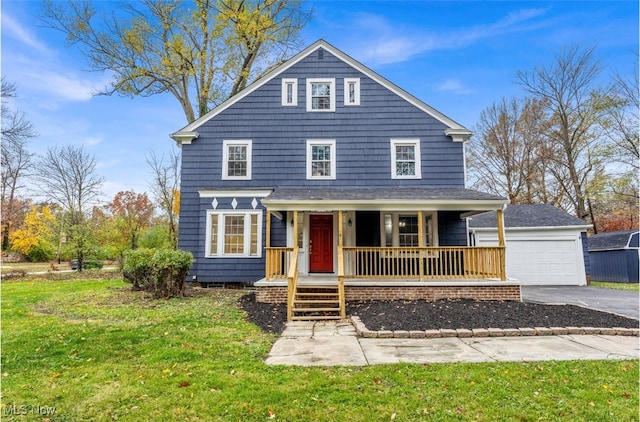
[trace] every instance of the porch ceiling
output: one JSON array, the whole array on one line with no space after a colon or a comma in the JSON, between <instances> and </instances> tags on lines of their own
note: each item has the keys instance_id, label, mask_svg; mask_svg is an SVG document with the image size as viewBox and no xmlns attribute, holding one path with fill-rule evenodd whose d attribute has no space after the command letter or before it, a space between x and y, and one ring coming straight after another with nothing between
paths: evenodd
<instances>
[{"instance_id":1,"label":"porch ceiling","mask_svg":"<svg viewBox=\"0 0 640 422\"><path fill-rule=\"evenodd\" d=\"M509 202L507 198L468 189L401 188L343 188L337 189L324 188L320 189L274 189L273 193L261 201L268 208L285 211L294 210L302 211L365 210L372 210L391 211L395 210L436 211L440 210L465 211L487 211L500 209Z\"/></svg>"}]
</instances>

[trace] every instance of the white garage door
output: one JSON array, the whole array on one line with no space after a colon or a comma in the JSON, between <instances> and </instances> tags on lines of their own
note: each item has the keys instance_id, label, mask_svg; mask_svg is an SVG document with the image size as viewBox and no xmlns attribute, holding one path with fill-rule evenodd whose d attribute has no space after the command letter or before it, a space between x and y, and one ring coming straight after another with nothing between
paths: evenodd
<instances>
[{"instance_id":1,"label":"white garage door","mask_svg":"<svg viewBox=\"0 0 640 422\"><path fill-rule=\"evenodd\" d=\"M526 285L585 285L586 281L582 251L578 233L572 233L571 235L528 232L511 233L506 232L506 262L508 278L517 280ZM497 245L497 237L495 233L476 233L477 245Z\"/></svg>"}]
</instances>

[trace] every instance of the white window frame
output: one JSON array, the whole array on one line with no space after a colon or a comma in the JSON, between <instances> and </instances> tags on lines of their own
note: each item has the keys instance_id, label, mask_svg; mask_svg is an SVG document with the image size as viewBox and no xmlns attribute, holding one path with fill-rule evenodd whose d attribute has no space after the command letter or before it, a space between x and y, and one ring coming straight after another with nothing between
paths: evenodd
<instances>
[{"instance_id":1,"label":"white window frame","mask_svg":"<svg viewBox=\"0 0 640 422\"><path fill-rule=\"evenodd\" d=\"M344 106L356 106L360 105L360 78L344 78ZM349 86L353 84L354 86L354 100L351 102Z\"/></svg>"},{"instance_id":2,"label":"white window frame","mask_svg":"<svg viewBox=\"0 0 640 422\"><path fill-rule=\"evenodd\" d=\"M282 78L282 106L298 106L298 78ZM289 102L288 95L288 88L290 85L292 88L292 98Z\"/></svg>"},{"instance_id":3,"label":"white window frame","mask_svg":"<svg viewBox=\"0 0 640 422\"><path fill-rule=\"evenodd\" d=\"M335 139L309 139L307 142L307 180L336 180L336 143ZM312 162L312 156L313 146L330 146L330 171L332 173L328 176L318 176L312 174L313 167Z\"/></svg>"},{"instance_id":4,"label":"white window frame","mask_svg":"<svg viewBox=\"0 0 640 422\"><path fill-rule=\"evenodd\" d=\"M381 211L380 223L381 245L383 247L399 247L399 222L400 216L417 216L417 212L389 212ZM438 213L435 211L423 211L423 233L419 234L423 240L423 244L429 247L439 247L438 222ZM387 244L386 236L385 215L391 215L392 228L391 237L392 244ZM427 234L431 234L431 242L428 242ZM429 228L429 221L431 225Z\"/></svg>"},{"instance_id":5,"label":"white window frame","mask_svg":"<svg viewBox=\"0 0 640 422\"><path fill-rule=\"evenodd\" d=\"M390 143L391 161L391 179L421 179L421 164L420 141L419 139L391 139ZM396 175L396 146L414 146L415 164L415 175Z\"/></svg>"},{"instance_id":6,"label":"white window frame","mask_svg":"<svg viewBox=\"0 0 640 422\"><path fill-rule=\"evenodd\" d=\"M206 223L205 258L262 258L262 219L262 210L207 210ZM234 216L240 216L244 217L244 225L243 254L225 254L225 221L227 217L232 217ZM251 247L251 215L257 215L257 242L255 255L250 255ZM215 251L211 250L212 216L217 214L218 218L217 237L218 240Z\"/></svg>"},{"instance_id":7,"label":"white window frame","mask_svg":"<svg viewBox=\"0 0 640 422\"><path fill-rule=\"evenodd\" d=\"M251 180L252 176L252 140L223 140L223 152L222 175L222 180ZM229 152L229 146L246 146L246 163L247 161L246 175L242 176L228 176Z\"/></svg>"},{"instance_id":8,"label":"white window frame","mask_svg":"<svg viewBox=\"0 0 640 422\"><path fill-rule=\"evenodd\" d=\"M335 112L336 106L336 95L335 78L306 78L306 108L308 112ZM326 83L330 84L330 107L327 109L312 109L312 85L315 83Z\"/></svg>"}]
</instances>

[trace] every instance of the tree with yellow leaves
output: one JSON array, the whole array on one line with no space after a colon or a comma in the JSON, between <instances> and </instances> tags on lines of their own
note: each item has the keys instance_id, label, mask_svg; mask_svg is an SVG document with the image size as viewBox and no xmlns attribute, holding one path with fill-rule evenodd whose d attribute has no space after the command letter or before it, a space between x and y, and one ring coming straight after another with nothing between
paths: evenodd
<instances>
[{"instance_id":1,"label":"tree with yellow leaves","mask_svg":"<svg viewBox=\"0 0 640 422\"><path fill-rule=\"evenodd\" d=\"M26 215L23 224L16 230L10 233L10 241L11 249L28 257L33 261L45 261L51 258L54 250L52 240L54 237L53 229L56 221L55 217L48 206L36 206L32 205L30 210Z\"/></svg>"}]
</instances>

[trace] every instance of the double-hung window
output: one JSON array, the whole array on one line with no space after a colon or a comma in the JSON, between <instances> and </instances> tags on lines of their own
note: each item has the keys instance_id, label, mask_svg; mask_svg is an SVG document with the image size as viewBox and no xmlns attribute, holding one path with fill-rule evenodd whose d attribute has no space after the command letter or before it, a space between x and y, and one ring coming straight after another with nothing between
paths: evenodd
<instances>
[{"instance_id":1,"label":"double-hung window","mask_svg":"<svg viewBox=\"0 0 640 422\"><path fill-rule=\"evenodd\" d=\"M323 112L331 112L335 111L335 78L320 79L318 78L309 78L307 81L307 90L306 94L307 102L307 111Z\"/></svg>"},{"instance_id":2,"label":"double-hung window","mask_svg":"<svg viewBox=\"0 0 640 422\"><path fill-rule=\"evenodd\" d=\"M406 140L392 139L390 144L391 150L391 175L392 179L421 179L421 174L420 145L420 140Z\"/></svg>"},{"instance_id":3,"label":"double-hung window","mask_svg":"<svg viewBox=\"0 0 640 422\"><path fill-rule=\"evenodd\" d=\"M237 141L223 141L223 154L222 179L227 180L251 180L252 142L248 140Z\"/></svg>"},{"instance_id":4,"label":"double-hung window","mask_svg":"<svg viewBox=\"0 0 640 422\"><path fill-rule=\"evenodd\" d=\"M344 78L344 106L351 106L360 105L360 78Z\"/></svg>"},{"instance_id":5,"label":"double-hung window","mask_svg":"<svg viewBox=\"0 0 640 422\"><path fill-rule=\"evenodd\" d=\"M433 212L425 212L423 215L423 228L421 234L419 227L418 214L390 212L383 212L381 220L381 245L388 247L416 247L420 245L420 237L422 237L423 245L427 247L437 246L438 242L437 227L437 213Z\"/></svg>"},{"instance_id":6,"label":"double-hung window","mask_svg":"<svg viewBox=\"0 0 640 422\"><path fill-rule=\"evenodd\" d=\"M297 106L298 102L298 96L297 92L298 80L295 78L282 78L282 106Z\"/></svg>"},{"instance_id":7,"label":"double-hung window","mask_svg":"<svg viewBox=\"0 0 640 422\"><path fill-rule=\"evenodd\" d=\"M336 147L335 140L307 140L307 179L325 179L332 180L336 179Z\"/></svg>"},{"instance_id":8,"label":"double-hung window","mask_svg":"<svg viewBox=\"0 0 640 422\"><path fill-rule=\"evenodd\" d=\"M262 211L230 211L209 211L207 214L207 234L205 255L208 257L260 257L262 245L261 233L262 225Z\"/></svg>"}]
</instances>

